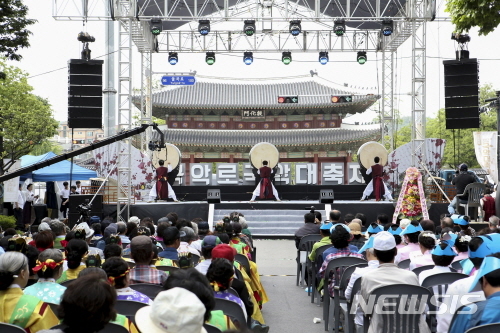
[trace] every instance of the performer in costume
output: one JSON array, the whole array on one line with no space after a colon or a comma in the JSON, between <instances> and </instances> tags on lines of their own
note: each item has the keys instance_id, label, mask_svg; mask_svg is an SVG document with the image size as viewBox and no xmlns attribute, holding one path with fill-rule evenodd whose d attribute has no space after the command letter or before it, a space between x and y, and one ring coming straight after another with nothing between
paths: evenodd
<instances>
[{"instance_id":1,"label":"performer in costume","mask_svg":"<svg viewBox=\"0 0 500 333\"><path fill-rule=\"evenodd\" d=\"M275 170L268 167L268 161L262 161L263 166L256 171L260 177L260 181L254 190L253 195L250 201L253 202L258 195L260 199L270 199L274 198L278 201L280 201L278 193L271 180L272 176L275 172Z\"/></svg>"},{"instance_id":2,"label":"performer in costume","mask_svg":"<svg viewBox=\"0 0 500 333\"><path fill-rule=\"evenodd\" d=\"M178 201L174 192L168 180L172 175L172 168L169 162L167 166L168 167L164 167L164 160L159 160L158 162L160 166L156 169L156 175L157 179L156 186L152 188L150 196L154 197L158 200L167 200L167 198L172 198L176 202ZM175 176L172 177L175 179Z\"/></svg>"},{"instance_id":3,"label":"performer in costume","mask_svg":"<svg viewBox=\"0 0 500 333\"><path fill-rule=\"evenodd\" d=\"M32 216L32 207L33 203L39 196L34 194L33 189L33 184L29 184L27 187L26 197L26 201L23 207L23 222L26 229L28 231L31 224Z\"/></svg>"},{"instance_id":4,"label":"performer in costume","mask_svg":"<svg viewBox=\"0 0 500 333\"><path fill-rule=\"evenodd\" d=\"M361 200L362 201L366 200L370 195L373 191L375 194L376 201L380 201L383 196L387 200L392 201L393 199L390 192L387 187L382 178L383 174L383 166L378 163L380 163L380 159L377 155L374 159L375 164L370 167L366 172L367 175L372 174L372 179L367 185L363 193Z\"/></svg>"}]
</instances>

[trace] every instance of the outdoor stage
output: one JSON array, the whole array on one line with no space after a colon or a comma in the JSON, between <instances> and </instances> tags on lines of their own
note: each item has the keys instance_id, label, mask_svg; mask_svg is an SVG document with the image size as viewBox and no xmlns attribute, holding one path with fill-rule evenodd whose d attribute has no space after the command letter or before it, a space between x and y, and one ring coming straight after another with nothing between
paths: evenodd
<instances>
[{"instance_id":1,"label":"outdoor stage","mask_svg":"<svg viewBox=\"0 0 500 333\"><path fill-rule=\"evenodd\" d=\"M361 194L365 187L364 185L341 185L333 186L295 185L293 186L276 186L283 201L263 201L249 202L254 186L183 186L173 187L180 202L137 202L130 207L130 215L142 218L148 216L156 220L170 212L176 212L179 216L190 220L198 217L210 222L215 222L231 212L236 211L243 213L253 234L263 236L291 236L303 223L303 215L309 211L311 206L322 213L324 220L328 219L328 209L336 209L341 211L343 215L361 213L366 214L368 222L374 222L378 214L386 214L392 218L394 211L394 202L382 201L378 202L374 200L360 201ZM439 203L432 203L429 212L430 217L438 226L440 214L447 213L447 204ZM333 189L335 198L333 204L319 203L319 193L321 189ZM206 193L208 189L220 189L222 202L214 204L207 204L206 199ZM116 216L116 204L105 204L103 208L103 215Z\"/></svg>"}]
</instances>

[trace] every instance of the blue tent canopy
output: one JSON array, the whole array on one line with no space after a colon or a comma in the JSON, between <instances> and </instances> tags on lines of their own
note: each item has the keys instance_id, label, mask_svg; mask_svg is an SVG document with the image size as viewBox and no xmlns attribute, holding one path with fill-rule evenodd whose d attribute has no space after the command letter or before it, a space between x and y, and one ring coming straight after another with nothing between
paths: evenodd
<instances>
[{"instance_id":1,"label":"blue tent canopy","mask_svg":"<svg viewBox=\"0 0 500 333\"><path fill-rule=\"evenodd\" d=\"M71 162L66 160L54 164L20 176L20 180L23 181L30 177L35 182L58 181L65 181L70 179ZM97 177L96 172L79 166L73 163L72 172L72 179L77 180L88 180L86 179ZM21 167L26 167L31 165L51 158L57 156L52 152L51 152L37 156L26 155L21 157Z\"/></svg>"}]
</instances>

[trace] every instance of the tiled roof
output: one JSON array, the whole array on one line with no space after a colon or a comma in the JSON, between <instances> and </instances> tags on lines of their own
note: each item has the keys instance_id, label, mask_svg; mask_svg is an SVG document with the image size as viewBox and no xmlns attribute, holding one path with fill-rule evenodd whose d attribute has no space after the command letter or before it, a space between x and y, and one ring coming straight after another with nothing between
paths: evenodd
<instances>
[{"instance_id":1,"label":"tiled roof","mask_svg":"<svg viewBox=\"0 0 500 333\"><path fill-rule=\"evenodd\" d=\"M228 130L184 129L169 129L164 131L165 141L172 144L188 146L247 146L251 147L256 144L262 142L268 142L278 146L305 146L325 144L332 144L360 141L366 140L372 138L380 133L380 125L371 125L369 126L359 126L360 129L330 128L326 129L270 130ZM159 140L157 133L153 133L154 140Z\"/></svg>"},{"instance_id":2,"label":"tiled roof","mask_svg":"<svg viewBox=\"0 0 500 333\"><path fill-rule=\"evenodd\" d=\"M331 95L353 95L353 91L349 91L347 87L338 86L319 78L309 77L284 82L266 81L231 82L218 79L213 82L207 82L197 79L196 85L188 86L179 86L153 94L152 102L154 110L163 109L289 109L312 108L347 108L349 113L363 112L381 96L362 94L354 95L352 103L331 103ZM278 103L278 96L298 96L298 103Z\"/></svg>"}]
</instances>

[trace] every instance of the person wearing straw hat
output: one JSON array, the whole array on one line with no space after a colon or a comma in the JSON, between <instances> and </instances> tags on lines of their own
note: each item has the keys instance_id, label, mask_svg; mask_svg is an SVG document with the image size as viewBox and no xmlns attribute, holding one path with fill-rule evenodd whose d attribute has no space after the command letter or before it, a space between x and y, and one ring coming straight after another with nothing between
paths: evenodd
<instances>
[{"instance_id":1,"label":"person wearing straw hat","mask_svg":"<svg viewBox=\"0 0 500 333\"><path fill-rule=\"evenodd\" d=\"M204 323L205 306L195 294L183 288L177 287L159 293L156 297L152 305L143 307L136 312L135 320L140 331L150 333L207 333L202 323Z\"/></svg>"},{"instance_id":2,"label":"person wearing straw hat","mask_svg":"<svg viewBox=\"0 0 500 333\"><path fill-rule=\"evenodd\" d=\"M450 332L464 332L474 327L487 324L500 323L500 313L498 309L500 305L500 253L496 253L489 256L485 257L470 287L469 292L479 288L484 292L486 300L478 302L471 306L466 306L463 310L456 314L456 317L452 324Z\"/></svg>"}]
</instances>

